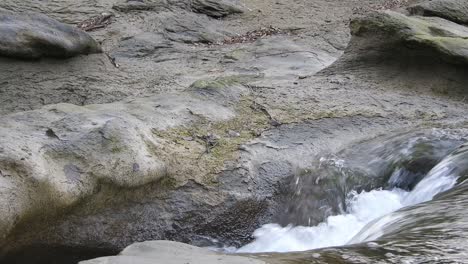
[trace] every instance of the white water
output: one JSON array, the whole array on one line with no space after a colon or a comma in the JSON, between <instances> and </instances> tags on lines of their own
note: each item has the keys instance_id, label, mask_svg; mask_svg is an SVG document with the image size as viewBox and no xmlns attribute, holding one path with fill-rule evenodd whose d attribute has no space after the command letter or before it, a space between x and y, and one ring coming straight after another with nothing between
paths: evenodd
<instances>
[{"instance_id":1,"label":"white water","mask_svg":"<svg viewBox=\"0 0 468 264\"><path fill-rule=\"evenodd\" d=\"M300 226L294 227L290 226L284 227L274 224L265 225L254 232L255 241L237 250L238 253L303 251L320 248L337 246L374 240L382 234L382 227L393 220L391 213L401 208L431 200L437 194L452 188L456 183L458 175L452 175L450 170L451 162L450 157L435 166L422 181L410 192L399 189L387 190L373 190L369 192L351 193L348 199L348 214L331 216L324 222L316 226L308 227ZM366 225L376 219L380 219L373 224L371 229L360 232Z\"/></svg>"}]
</instances>

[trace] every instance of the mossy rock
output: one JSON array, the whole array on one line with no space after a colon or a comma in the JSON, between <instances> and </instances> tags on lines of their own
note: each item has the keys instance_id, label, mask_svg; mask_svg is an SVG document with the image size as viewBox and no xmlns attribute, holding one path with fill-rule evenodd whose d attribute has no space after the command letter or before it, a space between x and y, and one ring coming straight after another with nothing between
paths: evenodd
<instances>
[{"instance_id":1,"label":"mossy rock","mask_svg":"<svg viewBox=\"0 0 468 264\"><path fill-rule=\"evenodd\" d=\"M201 118L197 122L190 126L184 127L178 127L163 131L153 130L154 134L171 147L168 156L177 156L175 164L168 166L174 170L169 172L170 175L176 175L180 178L186 176L200 183L207 184L212 184L216 182L216 176L224 169L226 162L235 160L238 156L239 152L239 147L253 139L257 136L256 131L262 131L270 128L270 120L263 112L252 108L253 100L250 96L242 96L236 104L235 109L237 113L236 117L229 120L214 122ZM216 142L210 145L204 138L209 135L216 135ZM235 131L239 135L234 137L229 134L230 131ZM179 162L184 162L184 166L178 166ZM161 153L157 148L154 153ZM182 183L185 179L178 179Z\"/></svg>"},{"instance_id":2,"label":"mossy rock","mask_svg":"<svg viewBox=\"0 0 468 264\"><path fill-rule=\"evenodd\" d=\"M351 31L354 36L371 38L378 36L389 44L397 45L401 44L410 49L416 51L427 50L442 58L445 62L456 64L468 65L468 28L440 18L431 18L415 16L407 16L403 14L391 11L386 11L382 12L377 12L367 17L354 20L351 24Z\"/></svg>"}]
</instances>

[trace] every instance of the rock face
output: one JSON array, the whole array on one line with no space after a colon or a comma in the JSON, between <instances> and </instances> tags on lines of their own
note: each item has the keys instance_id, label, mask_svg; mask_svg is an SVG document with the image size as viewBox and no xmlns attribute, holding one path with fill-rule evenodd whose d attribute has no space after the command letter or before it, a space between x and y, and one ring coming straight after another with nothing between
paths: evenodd
<instances>
[{"instance_id":1,"label":"rock face","mask_svg":"<svg viewBox=\"0 0 468 264\"><path fill-rule=\"evenodd\" d=\"M15 14L6 10L0 9L0 33L2 37L0 41L0 55L10 57L25 59L37 59L45 57L63 58L67 58L82 54L96 53L101 52L100 46L90 35L75 28L61 23L44 15L31 13Z\"/></svg>"},{"instance_id":2,"label":"rock face","mask_svg":"<svg viewBox=\"0 0 468 264\"><path fill-rule=\"evenodd\" d=\"M47 254L50 247L85 248L114 253L137 241L156 240L175 240L201 246L239 246L250 241L251 233L259 226L277 219L279 206L288 199L285 188L294 176L306 170L325 153L338 151L357 141L388 131L427 125L442 126L448 123L456 123L466 117L468 107L462 99L466 94L466 28L449 20L407 15L388 11L353 20L351 41L346 49L349 38L348 22L353 8L376 3L385 4L383 0L312 1L262 0L247 3L245 13L224 17L237 12L236 1L122 1L118 0L76 1L3 0L0 6L9 10L40 11L61 21L77 23L110 10L115 13L106 26L89 33L101 43L107 54L95 54L59 61L46 58L39 61L26 61L0 57L0 253L28 256L28 247ZM261 28L279 28L272 34L249 39L249 32L266 32ZM239 42L225 43L226 36L234 36ZM29 263L36 260L36 255L30 255ZM213 256L203 251L211 261Z\"/></svg>"}]
</instances>

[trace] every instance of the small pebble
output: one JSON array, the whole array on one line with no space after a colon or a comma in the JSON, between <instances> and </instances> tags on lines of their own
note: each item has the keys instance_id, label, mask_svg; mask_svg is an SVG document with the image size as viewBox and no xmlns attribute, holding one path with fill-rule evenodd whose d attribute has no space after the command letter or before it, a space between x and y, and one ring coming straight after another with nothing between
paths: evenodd
<instances>
[{"instance_id":1,"label":"small pebble","mask_svg":"<svg viewBox=\"0 0 468 264\"><path fill-rule=\"evenodd\" d=\"M228 133L229 137L240 137L240 133L237 132L232 130L229 130Z\"/></svg>"}]
</instances>

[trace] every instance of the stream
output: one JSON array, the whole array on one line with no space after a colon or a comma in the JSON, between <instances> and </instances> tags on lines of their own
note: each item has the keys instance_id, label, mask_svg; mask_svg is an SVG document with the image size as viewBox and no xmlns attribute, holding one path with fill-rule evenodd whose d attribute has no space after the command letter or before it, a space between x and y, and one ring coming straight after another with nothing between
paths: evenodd
<instances>
[{"instance_id":1,"label":"stream","mask_svg":"<svg viewBox=\"0 0 468 264\"><path fill-rule=\"evenodd\" d=\"M294 195L289 198L289 204L284 212L288 221L302 224L283 224L273 223L264 225L254 232L252 242L240 248L227 248L231 253L294 252L330 248L323 251L327 254L351 250L353 254L346 252L344 259L357 261L382 260L398 263L403 259L394 257L404 252L408 255L415 255L408 258L409 263L419 263L421 256L427 261L441 261L447 256L455 253L460 254L460 258L465 257L465 251L462 245L451 246L450 252L446 252L446 245L450 239L463 238L468 230L468 223L464 216L467 212L468 192L468 184L464 181L468 173L468 149L466 132L461 130L433 130L411 132L390 137L373 139L336 154L320 158L319 162L307 173L295 177L292 182ZM316 197L310 197L310 193L315 190L317 185L326 190L318 203ZM373 248L382 248L379 241L384 241L393 248L377 254ZM457 262L457 258L449 257L447 262ZM317 212L322 221L310 222L317 219ZM407 249L412 245L416 245L414 251ZM364 183L355 179L365 179Z\"/></svg>"}]
</instances>

